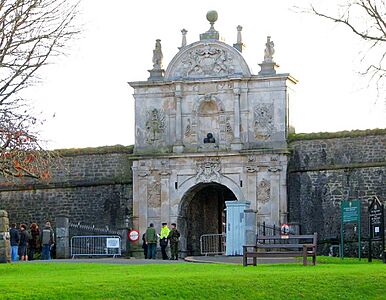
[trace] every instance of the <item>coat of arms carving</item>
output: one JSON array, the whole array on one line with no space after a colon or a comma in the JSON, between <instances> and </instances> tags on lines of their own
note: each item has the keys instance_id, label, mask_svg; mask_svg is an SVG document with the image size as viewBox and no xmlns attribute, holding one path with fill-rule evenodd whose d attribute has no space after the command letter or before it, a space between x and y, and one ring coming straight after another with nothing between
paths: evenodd
<instances>
[{"instance_id":1,"label":"coat of arms carving","mask_svg":"<svg viewBox=\"0 0 386 300\"><path fill-rule=\"evenodd\" d=\"M187 77L198 77L221 76L226 76L234 73L233 60L232 55L228 52L222 49L208 45L204 45L206 46L190 51L182 61L181 66L180 72L182 76Z\"/></svg>"},{"instance_id":2,"label":"coat of arms carving","mask_svg":"<svg viewBox=\"0 0 386 300\"><path fill-rule=\"evenodd\" d=\"M219 158L207 158L207 159L197 162L196 167L197 173L196 178L196 182L201 182L205 183L212 182L218 182L220 181L221 173L220 175L221 168L221 164Z\"/></svg>"}]
</instances>

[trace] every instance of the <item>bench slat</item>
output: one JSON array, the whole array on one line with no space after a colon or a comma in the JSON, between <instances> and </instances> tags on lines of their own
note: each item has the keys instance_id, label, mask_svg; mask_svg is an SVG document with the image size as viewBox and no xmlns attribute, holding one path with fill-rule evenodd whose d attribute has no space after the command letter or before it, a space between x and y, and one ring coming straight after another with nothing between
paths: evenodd
<instances>
[{"instance_id":1,"label":"bench slat","mask_svg":"<svg viewBox=\"0 0 386 300\"><path fill-rule=\"evenodd\" d=\"M303 248L304 245L308 247L309 248L316 246L312 244L258 244L253 247L260 248Z\"/></svg>"},{"instance_id":2,"label":"bench slat","mask_svg":"<svg viewBox=\"0 0 386 300\"><path fill-rule=\"evenodd\" d=\"M314 235L289 235L289 236L284 238L280 236L276 235L277 236L259 236L258 239L267 240L267 239L278 240L298 239L313 239L314 237Z\"/></svg>"}]
</instances>

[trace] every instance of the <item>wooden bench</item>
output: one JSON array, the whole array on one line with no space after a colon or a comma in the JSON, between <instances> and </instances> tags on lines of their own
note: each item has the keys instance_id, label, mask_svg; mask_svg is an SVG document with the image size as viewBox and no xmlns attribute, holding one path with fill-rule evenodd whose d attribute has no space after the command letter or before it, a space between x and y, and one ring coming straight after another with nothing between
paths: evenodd
<instances>
[{"instance_id":1,"label":"wooden bench","mask_svg":"<svg viewBox=\"0 0 386 300\"><path fill-rule=\"evenodd\" d=\"M286 257L303 256L303 265L307 266L307 257L311 256L313 264L314 266L316 263L317 234L316 232L312 235L304 235L274 236L263 236L257 237L256 245L243 245L243 266L248 266L248 258L253 258L253 265L256 266L258 257Z\"/></svg>"}]
</instances>

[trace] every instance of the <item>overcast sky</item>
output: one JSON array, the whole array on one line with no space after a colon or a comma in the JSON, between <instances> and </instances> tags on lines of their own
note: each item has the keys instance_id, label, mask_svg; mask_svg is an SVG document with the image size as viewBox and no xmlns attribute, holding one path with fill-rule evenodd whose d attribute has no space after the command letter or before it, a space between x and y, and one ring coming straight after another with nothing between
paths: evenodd
<instances>
[{"instance_id":1,"label":"overcast sky","mask_svg":"<svg viewBox=\"0 0 386 300\"><path fill-rule=\"evenodd\" d=\"M165 70L181 43L181 28L188 29L187 39L189 44L199 40L199 34L208 30L209 26L205 16L208 10L217 10L219 16L215 26L227 44L236 43L236 25L243 25L243 41L246 45L243 55L253 73L257 74L260 69L258 65L263 59L266 36L270 35L275 44L275 60L280 66L278 73L289 73L299 80L291 113L296 132L335 131L386 127L386 111L384 98L377 97L375 90L367 87L367 82L357 73L365 68L361 63L363 44L345 28L311 15L294 12L293 5L307 7L308 0L234 1L210 0L183 1L179 0L157 1L144 0L140 1L116 0L102 1L82 0L78 21L82 26L82 34L68 45L67 55L58 59L41 73L42 83L30 90L31 96L35 101L35 105L48 119L41 132L44 139L49 140L48 148L77 148L119 144L129 145L134 143L134 105L133 92L127 82L146 80L149 75L147 71L152 68L152 51L157 38L161 39ZM336 9L336 0L312 1L324 9Z\"/></svg>"}]
</instances>

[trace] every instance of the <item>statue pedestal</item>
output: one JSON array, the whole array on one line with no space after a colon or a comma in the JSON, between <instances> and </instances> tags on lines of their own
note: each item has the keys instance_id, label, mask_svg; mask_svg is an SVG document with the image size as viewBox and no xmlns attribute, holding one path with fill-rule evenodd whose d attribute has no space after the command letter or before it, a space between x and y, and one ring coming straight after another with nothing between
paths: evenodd
<instances>
[{"instance_id":1,"label":"statue pedestal","mask_svg":"<svg viewBox=\"0 0 386 300\"><path fill-rule=\"evenodd\" d=\"M262 62L262 63L258 65L261 67L261 71L257 74L262 75L275 75L276 73L276 68L280 67L274 62Z\"/></svg>"},{"instance_id":2,"label":"statue pedestal","mask_svg":"<svg viewBox=\"0 0 386 300\"><path fill-rule=\"evenodd\" d=\"M231 150L235 151L239 151L242 150L242 144L241 142L237 142L235 143L231 143Z\"/></svg>"},{"instance_id":3,"label":"statue pedestal","mask_svg":"<svg viewBox=\"0 0 386 300\"><path fill-rule=\"evenodd\" d=\"M153 70L148 70L149 74L150 72L150 78L149 76L148 81L155 81L164 80L164 74L165 70L161 69L151 69Z\"/></svg>"}]
</instances>

